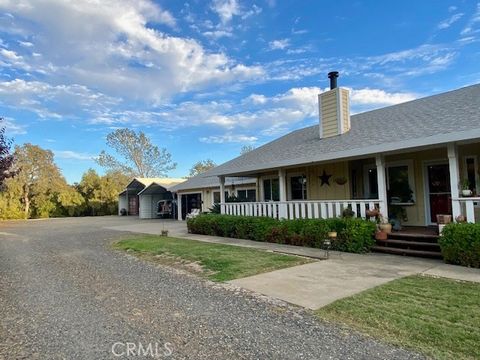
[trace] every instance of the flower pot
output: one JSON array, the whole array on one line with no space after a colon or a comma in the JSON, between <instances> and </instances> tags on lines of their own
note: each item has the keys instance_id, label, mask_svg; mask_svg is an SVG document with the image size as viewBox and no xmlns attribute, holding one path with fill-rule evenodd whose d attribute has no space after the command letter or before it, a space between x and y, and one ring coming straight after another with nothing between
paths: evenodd
<instances>
[{"instance_id":1,"label":"flower pot","mask_svg":"<svg viewBox=\"0 0 480 360\"><path fill-rule=\"evenodd\" d=\"M472 190L468 189L464 189L463 191L462 189L462 196L464 197L468 197L472 196Z\"/></svg>"},{"instance_id":2,"label":"flower pot","mask_svg":"<svg viewBox=\"0 0 480 360\"><path fill-rule=\"evenodd\" d=\"M366 216L369 217L375 217L379 215L379 210L377 209L371 209L373 210L368 209L367 211L366 209Z\"/></svg>"},{"instance_id":3,"label":"flower pot","mask_svg":"<svg viewBox=\"0 0 480 360\"><path fill-rule=\"evenodd\" d=\"M438 214L437 217L437 223L440 224L447 224L451 222L452 220L452 215L448 215Z\"/></svg>"},{"instance_id":4,"label":"flower pot","mask_svg":"<svg viewBox=\"0 0 480 360\"><path fill-rule=\"evenodd\" d=\"M382 231L377 231L375 234L375 239L380 240L386 240L388 238L388 234L386 232Z\"/></svg>"},{"instance_id":5,"label":"flower pot","mask_svg":"<svg viewBox=\"0 0 480 360\"><path fill-rule=\"evenodd\" d=\"M384 224L379 224L379 230L380 228L381 232L385 232L386 234L390 234L392 230L392 224L388 223Z\"/></svg>"}]
</instances>

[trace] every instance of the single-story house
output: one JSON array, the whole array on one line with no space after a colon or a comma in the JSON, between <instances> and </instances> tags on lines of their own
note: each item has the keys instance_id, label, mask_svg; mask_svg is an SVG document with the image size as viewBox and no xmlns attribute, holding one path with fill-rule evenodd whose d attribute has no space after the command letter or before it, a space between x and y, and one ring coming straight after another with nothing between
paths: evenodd
<instances>
[{"instance_id":1,"label":"single-story house","mask_svg":"<svg viewBox=\"0 0 480 360\"><path fill-rule=\"evenodd\" d=\"M170 190L171 187L185 181L185 179L165 178L135 178L127 185L126 189L119 194L118 203L119 204L118 211L119 215L131 215L138 216L142 219L148 219L162 217L162 218L169 217L177 218L176 213L176 207L174 195Z\"/></svg>"},{"instance_id":2,"label":"single-story house","mask_svg":"<svg viewBox=\"0 0 480 360\"><path fill-rule=\"evenodd\" d=\"M187 214L194 209L198 209L202 212L208 212L214 205L221 203L219 176L211 175L212 169L206 172L190 178L185 181L170 188L171 191L176 193L178 211L177 209L178 220L185 219ZM243 177L227 178L225 180L223 193L224 195L224 201L233 198L243 201L255 202L257 199L258 190L256 178Z\"/></svg>"},{"instance_id":3,"label":"single-story house","mask_svg":"<svg viewBox=\"0 0 480 360\"><path fill-rule=\"evenodd\" d=\"M350 115L349 89L337 87L338 72L330 72L330 90L318 95L319 123L290 133L210 170L207 179L195 178L175 187L177 193L187 194L193 191L209 201L214 195L206 196L205 191L214 187L220 198L221 212L225 214L259 216L293 219L298 218L329 218L341 215L346 208L353 210L356 216L365 217L367 210L377 207L384 216L401 220L402 225L426 227L437 223L437 215L451 214L455 218L464 215L469 222L480 222L480 181L479 168L480 146L480 84L475 85L359 114ZM256 201L234 203L225 201L228 184L246 177L256 179Z\"/></svg>"}]
</instances>

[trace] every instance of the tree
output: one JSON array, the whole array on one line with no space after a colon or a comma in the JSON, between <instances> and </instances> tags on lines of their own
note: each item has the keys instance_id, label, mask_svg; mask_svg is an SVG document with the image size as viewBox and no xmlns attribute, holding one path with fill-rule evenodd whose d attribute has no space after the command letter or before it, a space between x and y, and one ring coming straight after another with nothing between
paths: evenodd
<instances>
[{"instance_id":1,"label":"tree","mask_svg":"<svg viewBox=\"0 0 480 360\"><path fill-rule=\"evenodd\" d=\"M55 209L56 205L55 196L68 185L54 162L54 156L51 151L42 149L38 146L27 143L22 146L17 146L14 153L15 161L12 169L16 172L15 178L8 179L8 192L19 194L23 209L25 218L31 217L45 217L50 215Z\"/></svg>"},{"instance_id":2,"label":"tree","mask_svg":"<svg viewBox=\"0 0 480 360\"><path fill-rule=\"evenodd\" d=\"M198 175L207 171L215 167L216 163L212 160L211 159L207 159L202 161L202 160L195 163L190 170L189 177L192 177Z\"/></svg>"},{"instance_id":3,"label":"tree","mask_svg":"<svg viewBox=\"0 0 480 360\"><path fill-rule=\"evenodd\" d=\"M252 145L244 145L241 147L240 154L241 155L243 155L255 149L256 148Z\"/></svg>"},{"instance_id":4,"label":"tree","mask_svg":"<svg viewBox=\"0 0 480 360\"><path fill-rule=\"evenodd\" d=\"M11 171L14 159L14 156L10 152L12 140L5 137L5 127L1 125L0 130L0 189L6 179L14 175L14 171ZM4 119L0 117L0 124Z\"/></svg>"},{"instance_id":5,"label":"tree","mask_svg":"<svg viewBox=\"0 0 480 360\"><path fill-rule=\"evenodd\" d=\"M107 145L114 150L118 157L112 155L102 151L96 161L101 166L105 168L109 171L118 171L130 177L161 177L166 176L168 172L176 168L176 163L172 162L171 154L164 148L160 148L152 144L150 139L144 133L140 131L138 133L133 130L127 129L118 129L107 135Z\"/></svg>"}]
</instances>

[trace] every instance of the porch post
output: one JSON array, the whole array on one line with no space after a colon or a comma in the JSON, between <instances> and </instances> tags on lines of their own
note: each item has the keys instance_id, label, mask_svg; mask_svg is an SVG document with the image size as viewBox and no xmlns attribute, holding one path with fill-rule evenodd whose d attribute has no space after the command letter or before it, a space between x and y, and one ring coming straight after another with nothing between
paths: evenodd
<instances>
[{"instance_id":1,"label":"porch post","mask_svg":"<svg viewBox=\"0 0 480 360\"><path fill-rule=\"evenodd\" d=\"M280 202L279 207L279 214L278 214L280 219L285 219L288 217L287 210L287 203L286 205L287 198L286 177L286 173L284 169L279 169L279 198Z\"/></svg>"},{"instance_id":2,"label":"porch post","mask_svg":"<svg viewBox=\"0 0 480 360\"><path fill-rule=\"evenodd\" d=\"M453 219L462 214L461 213L460 204L458 200L459 196L459 181L460 183L459 174L459 165L458 160L457 149L456 144L450 142L447 146L447 151L449 163L449 169L451 190L452 206L452 215Z\"/></svg>"},{"instance_id":3,"label":"porch post","mask_svg":"<svg viewBox=\"0 0 480 360\"><path fill-rule=\"evenodd\" d=\"M224 206L225 200L225 177L223 176L219 176L220 188L220 202L221 214L225 214L225 204Z\"/></svg>"},{"instance_id":4,"label":"porch post","mask_svg":"<svg viewBox=\"0 0 480 360\"><path fill-rule=\"evenodd\" d=\"M178 191L177 193L177 219L180 221L182 221L182 196Z\"/></svg>"},{"instance_id":5,"label":"porch post","mask_svg":"<svg viewBox=\"0 0 480 360\"><path fill-rule=\"evenodd\" d=\"M130 215L129 214L129 202L128 191L128 187L126 190L126 203L127 201L126 210L126 216Z\"/></svg>"},{"instance_id":6,"label":"porch post","mask_svg":"<svg viewBox=\"0 0 480 360\"><path fill-rule=\"evenodd\" d=\"M381 205L380 211L383 216L388 219L388 213L387 194L386 181L385 164L385 160L383 155L379 154L376 157L377 180L378 188L378 197L380 201Z\"/></svg>"}]
</instances>

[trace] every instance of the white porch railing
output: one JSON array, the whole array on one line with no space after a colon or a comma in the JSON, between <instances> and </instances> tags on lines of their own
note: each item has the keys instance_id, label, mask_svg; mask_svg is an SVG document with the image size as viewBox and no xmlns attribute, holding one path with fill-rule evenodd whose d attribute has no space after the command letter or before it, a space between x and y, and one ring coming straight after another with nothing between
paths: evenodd
<instances>
[{"instance_id":1,"label":"white porch railing","mask_svg":"<svg viewBox=\"0 0 480 360\"><path fill-rule=\"evenodd\" d=\"M460 205L460 210L462 215L466 216L467 222L475 223L476 222L480 222L480 197L470 197L466 198L462 198L452 199L452 201L458 201Z\"/></svg>"},{"instance_id":2,"label":"white porch railing","mask_svg":"<svg viewBox=\"0 0 480 360\"><path fill-rule=\"evenodd\" d=\"M382 212L384 208L383 202L377 199L367 200L339 200L305 201L269 202L255 202L221 203L221 213L224 214L240 216L261 216L275 218L295 219L306 218L325 218L341 217L344 210L349 208L355 212L354 216L359 217L366 218L366 210L377 208Z\"/></svg>"}]
</instances>

